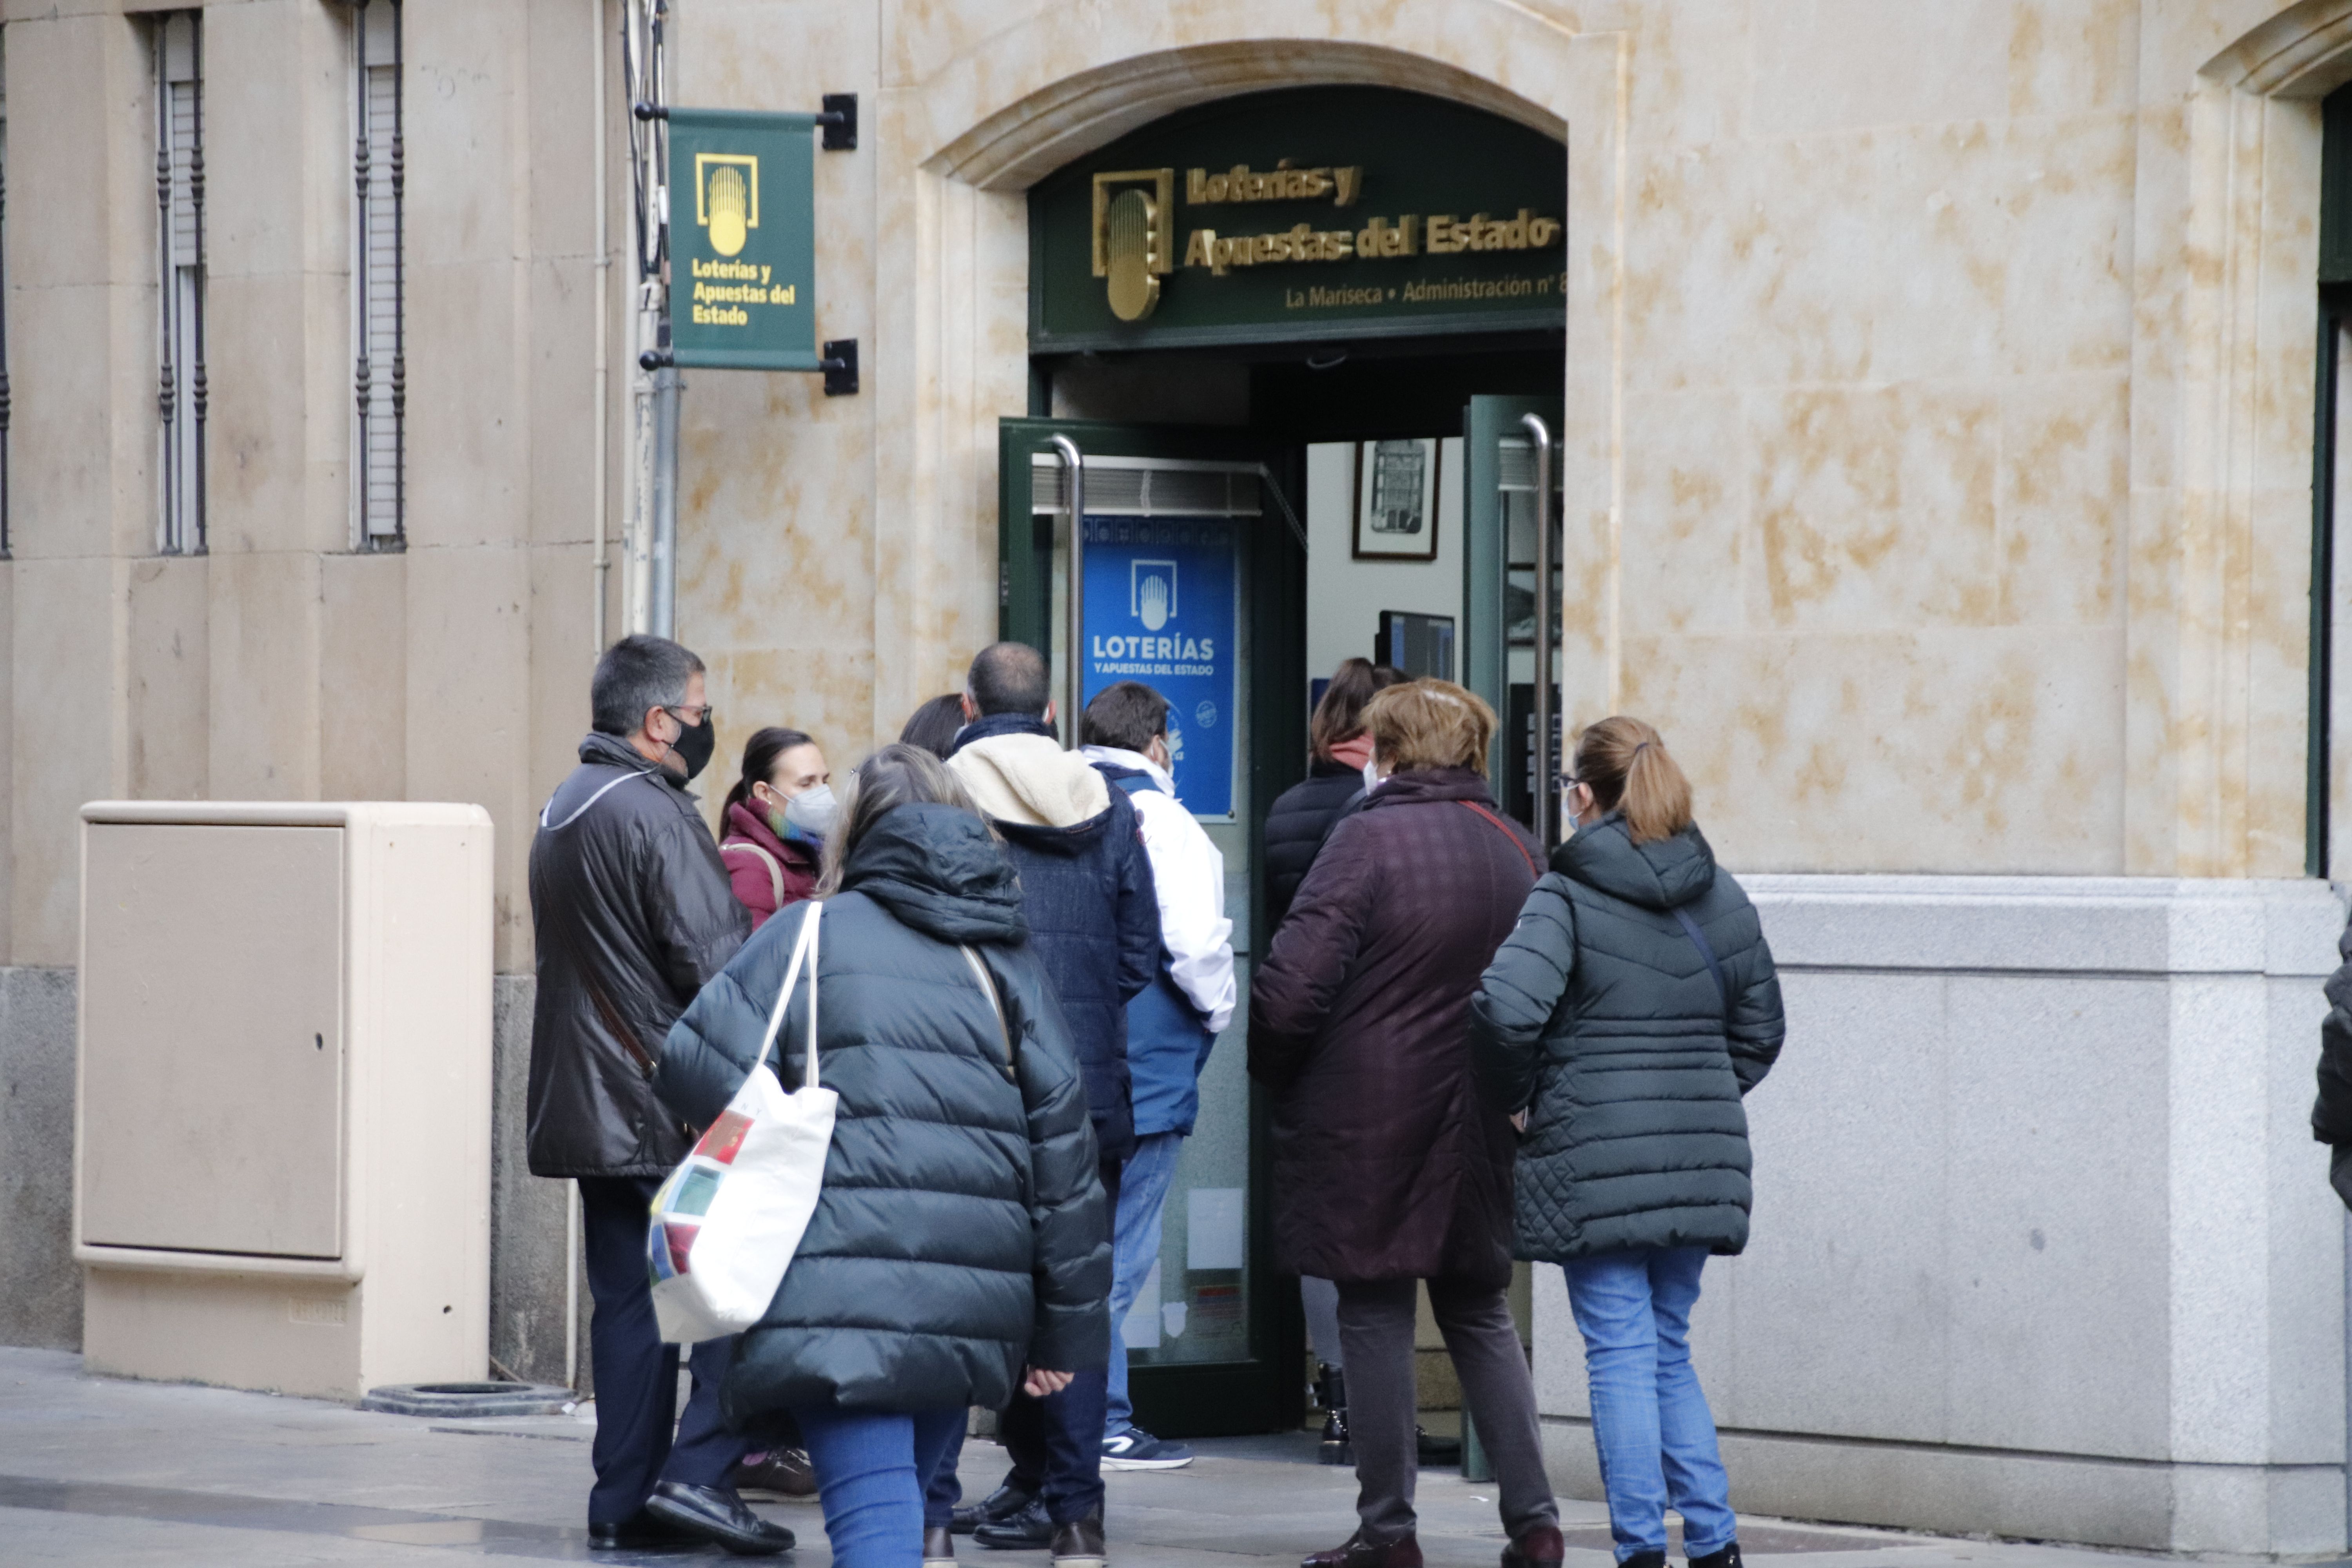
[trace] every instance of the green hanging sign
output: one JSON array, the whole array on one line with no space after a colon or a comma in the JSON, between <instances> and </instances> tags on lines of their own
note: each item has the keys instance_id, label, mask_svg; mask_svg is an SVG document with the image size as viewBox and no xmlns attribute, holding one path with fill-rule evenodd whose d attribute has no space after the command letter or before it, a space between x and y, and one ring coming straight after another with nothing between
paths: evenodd
<instances>
[{"instance_id":1,"label":"green hanging sign","mask_svg":"<svg viewBox=\"0 0 2352 1568\"><path fill-rule=\"evenodd\" d=\"M673 359L679 366L779 371L814 371L823 368L815 340L814 180L815 115L672 108L667 112L671 341Z\"/></svg>"}]
</instances>

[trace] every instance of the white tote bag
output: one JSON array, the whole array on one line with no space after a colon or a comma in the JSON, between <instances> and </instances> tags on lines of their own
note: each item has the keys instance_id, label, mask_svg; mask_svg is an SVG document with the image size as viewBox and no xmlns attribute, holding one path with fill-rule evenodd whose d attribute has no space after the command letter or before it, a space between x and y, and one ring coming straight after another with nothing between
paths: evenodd
<instances>
[{"instance_id":1,"label":"white tote bag","mask_svg":"<svg viewBox=\"0 0 2352 1568\"><path fill-rule=\"evenodd\" d=\"M817 936L823 904L812 900L769 1019L758 1059L727 1108L664 1184L653 1202L648 1249L653 1297L662 1340L685 1345L740 1332L760 1321L772 1303L816 1206L836 1114L838 1095L820 1087L818 1068ZM807 973L808 1020L804 1087L788 1093L766 1066L803 964Z\"/></svg>"}]
</instances>

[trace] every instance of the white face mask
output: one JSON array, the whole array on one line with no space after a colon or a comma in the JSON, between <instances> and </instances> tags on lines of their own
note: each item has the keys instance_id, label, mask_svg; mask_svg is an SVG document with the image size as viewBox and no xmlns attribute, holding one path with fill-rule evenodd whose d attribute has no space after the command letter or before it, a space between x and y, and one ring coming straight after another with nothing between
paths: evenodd
<instances>
[{"instance_id":1,"label":"white face mask","mask_svg":"<svg viewBox=\"0 0 2352 1568\"><path fill-rule=\"evenodd\" d=\"M1362 771L1365 791L1368 793L1377 788L1382 780L1375 761L1368 760L1364 765Z\"/></svg>"},{"instance_id":2,"label":"white face mask","mask_svg":"<svg viewBox=\"0 0 2352 1568\"><path fill-rule=\"evenodd\" d=\"M788 824L812 839L822 840L830 831L838 814L838 803L828 784L820 784L788 800L783 814Z\"/></svg>"}]
</instances>

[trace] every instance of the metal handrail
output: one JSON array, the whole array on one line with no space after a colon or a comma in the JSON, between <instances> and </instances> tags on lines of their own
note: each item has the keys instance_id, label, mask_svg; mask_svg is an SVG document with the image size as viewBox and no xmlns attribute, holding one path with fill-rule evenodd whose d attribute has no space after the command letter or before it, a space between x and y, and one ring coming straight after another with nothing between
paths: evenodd
<instances>
[{"instance_id":1,"label":"metal handrail","mask_svg":"<svg viewBox=\"0 0 2352 1568\"><path fill-rule=\"evenodd\" d=\"M1536 489L1536 557L1534 603L1533 735L1531 744L1533 829L1539 845L1548 852L1555 844L1557 766L1553 752L1551 652L1554 632L1551 596L1552 552L1550 535L1551 437L1545 420L1532 412L1522 416L1521 424L1535 446ZM1505 569L1507 577L1509 553L1507 522L1505 531Z\"/></svg>"},{"instance_id":2,"label":"metal handrail","mask_svg":"<svg viewBox=\"0 0 2352 1568\"><path fill-rule=\"evenodd\" d=\"M1084 634L1083 624L1084 584L1083 581L1084 457L1077 446L1066 435L1055 434L1049 442L1069 474L1066 494L1069 530L1067 563L1067 704L1063 717L1071 749L1076 747L1083 686Z\"/></svg>"}]
</instances>

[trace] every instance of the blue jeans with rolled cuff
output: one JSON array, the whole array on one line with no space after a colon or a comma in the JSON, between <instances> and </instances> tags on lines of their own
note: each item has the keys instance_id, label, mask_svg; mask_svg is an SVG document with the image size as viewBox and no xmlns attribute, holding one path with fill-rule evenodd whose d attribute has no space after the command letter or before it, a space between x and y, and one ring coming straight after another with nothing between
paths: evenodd
<instances>
[{"instance_id":1,"label":"blue jeans with rolled cuff","mask_svg":"<svg viewBox=\"0 0 2352 1568\"><path fill-rule=\"evenodd\" d=\"M1689 1359L1688 1328L1708 1251L1703 1247L1622 1250L1575 1259L1563 1264L1572 1312L1585 1343L1594 1436L1618 1562L1667 1547L1664 1514L1670 1507L1683 1518L1685 1555L1695 1558L1717 1552L1737 1538L1713 1418Z\"/></svg>"}]
</instances>

